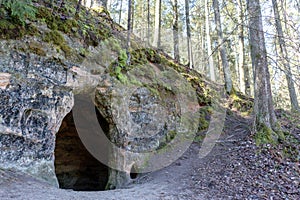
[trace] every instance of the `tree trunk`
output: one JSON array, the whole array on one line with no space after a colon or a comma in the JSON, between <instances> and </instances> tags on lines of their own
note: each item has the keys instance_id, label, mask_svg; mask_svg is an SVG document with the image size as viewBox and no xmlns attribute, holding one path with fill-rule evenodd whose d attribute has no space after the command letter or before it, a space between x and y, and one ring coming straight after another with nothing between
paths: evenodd
<instances>
[{"instance_id":1,"label":"tree trunk","mask_svg":"<svg viewBox=\"0 0 300 200\"><path fill-rule=\"evenodd\" d=\"M149 47L150 45L150 0L147 0L147 43Z\"/></svg>"},{"instance_id":2,"label":"tree trunk","mask_svg":"<svg viewBox=\"0 0 300 200\"><path fill-rule=\"evenodd\" d=\"M81 9L82 1L83 0L78 0L78 2L76 8L75 16L78 16ZM53 7L53 0L51 1L52 3L52 9Z\"/></svg>"},{"instance_id":3,"label":"tree trunk","mask_svg":"<svg viewBox=\"0 0 300 200\"><path fill-rule=\"evenodd\" d=\"M83 5L86 7L93 8L95 6L102 6L106 8L107 10L107 0L94 0L86 1L88 0L81 1L83 0L78 0L78 2L76 10L76 13L77 15L80 10L80 6Z\"/></svg>"},{"instance_id":4,"label":"tree trunk","mask_svg":"<svg viewBox=\"0 0 300 200\"><path fill-rule=\"evenodd\" d=\"M191 70L193 67L193 57L192 53L191 36L190 24L189 7L189 0L185 0L185 5L186 17L186 21L187 37L187 41L188 57L188 65Z\"/></svg>"},{"instance_id":5,"label":"tree trunk","mask_svg":"<svg viewBox=\"0 0 300 200\"><path fill-rule=\"evenodd\" d=\"M119 24L121 24L122 12L123 0L120 0L120 4L119 15Z\"/></svg>"},{"instance_id":6,"label":"tree trunk","mask_svg":"<svg viewBox=\"0 0 300 200\"><path fill-rule=\"evenodd\" d=\"M242 0L238 0L238 9L237 9L239 13L238 19L239 23L239 54L238 52L239 57L238 64L239 62L240 80L240 85L241 91L245 93L247 95L251 95L250 80L250 75L248 66L246 65L245 58L245 49L244 30L244 10L243 2Z\"/></svg>"},{"instance_id":7,"label":"tree trunk","mask_svg":"<svg viewBox=\"0 0 300 200\"><path fill-rule=\"evenodd\" d=\"M235 49L234 53L235 61L234 63L235 69L232 74L233 86L235 88L239 88L241 92L242 90L243 92L242 88L243 86L242 83L242 79L243 81L242 76L243 72L241 72L242 69L239 64L239 45L235 45ZM239 41L238 39L240 38L237 38L237 41Z\"/></svg>"},{"instance_id":8,"label":"tree trunk","mask_svg":"<svg viewBox=\"0 0 300 200\"><path fill-rule=\"evenodd\" d=\"M100 0L100 5L101 5L107 9L107 0Z\"/></svg>"},{"instance_id":9,"label":"tree trunk","mask_svg":"<svg viewBox=\"0 0 300 200\"><path fill-rule=\"evenodd\" d=\"M131 4L132 4L131 7L131 32L133 32L134 26L134 21L135 7L135 0L130 0L132 1Z\"/></svg>"},{"instance_id":10,"label":"tree trunk","mask_svg":"<svg viewBox=\"0 0 300 200\"><path fill-rule=\"evenodd\" d=\"M259 125L258 129L259 128L267 127L268 129L276 131L276 124L277 120L275 115L272 98L270 79L269 68L268 70L267 54L266 50L264 34L263 30L261 9L259 0L247 0L248 5L249 21L249 33L250 37L251 53L252 63L254 71L254 85L255 99L254 103L255 123L255 127Z\"/></svg>"},{"instance_id":11,"label":"tree trunk","mask_svg":"<svg viewBox=\"0 0 300 200\"><path fill-rule=\"evenodd\" d=\"M111 10L112 0L107 0L107 3L106 8L108 11Z\"/></svg>"},{"instance_id":12,"label":"tree trunk","mask_svg":"<svg viewBox=\"0 0 300 200\"><path fill-rule=\"evenodd\" d=\"M222 63L224 75L225 82L225 86L227 93L230 93L232 90L232 82L231 73L228 61L226 50L224 45L222 29L221 22L219 7L219 3L218 0L213 0L214 13L215 17L216 28L218 36L218 43L219 49L221 56Z\"/></svg>"},{"instance_id":13,"label":"tree trunk","mask_svg":"<svg viewBox=\"0 0 300 200\"><path fill-rule=\"evenodd\" d=\"M174 54L174 58L178 63L180 60L179 45L178 26L178 17L179 19L178 10L178 0L172 0L173 14L173 27L172 25L173 31L173 42Z\"/></svg>"},{"instance_id":14,"label":"tree trunk","mask_svg":"<svg viewBox=\"0 0 300 200\"><path fill-rule=\"evenodd\" d=\"M215 70L213 59L211 45L210 29L209 20L208 4L208 0L205 0L205 26L206 32L207 50L208 58L209 68L209 72L210 78L212 81L216 81Z\"/></svg>"},{"instance_id":15,"label":"tree trunk","mask_svg":"<svg viewBox=\"0 0 300 200\"><path fill-rule=\"evenodd\" d=\"M284 38L279 11L278 12L278 7L277 0L272 0L273 8L274 12L276 29L278 37L279 47L280 47L279 50L280 57L283 59L283 63L286 77L287 80L289 93L292 110L300 110L298 102L292 75L291 68L289 61L290 60L288 55Z\"/></svg>"},{"instance_id":16,"label":"tree trunk","mask_svg":"<svg viewBox=\"0 0 300 200\"><path fill-rule=\"evenodd\" d=\"M129 50L131 43L130 45L131 33L132 27L131 29L132 23L131 25L132 7L132 0L129 0L128 3L128 15L127 30L128 31L127 34L127 43L126 47L127 59L127 64L129 65L131 60L131 56Z\"/></svg>"},{"instance_id":17,"label":"tree trunk","mask_svg":"<svg viewBox=\"0 0 300 200\"><path fill-rule=\"evenodd\" d=\"M158 48L160 48L161 44L161 0L156 0L155 13L155 29L153 45L154 46Z\"/></svg>"}]
</instances>

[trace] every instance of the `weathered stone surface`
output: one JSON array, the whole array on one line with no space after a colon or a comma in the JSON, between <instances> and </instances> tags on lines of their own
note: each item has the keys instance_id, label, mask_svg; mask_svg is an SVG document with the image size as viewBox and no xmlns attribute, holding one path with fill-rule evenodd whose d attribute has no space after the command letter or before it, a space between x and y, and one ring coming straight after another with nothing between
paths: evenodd
<instances>
[{"instance_id":1,"label":"weathered stone surface","mask_svg":"<svg viewBox=\"0 0 300 200\"><path fill-rule=\"evenodd\" d=\"M130 174L133 168L138 172L144 172L163 167L166 158L171 162L183 153L188 142L192 140L192 134L197 128L197 110L192 109L197 101L189 84L183 80L179 73L165 66L158 67L153 64L146 64L124 74L125 82L119 80L114 76L109 75L112 69L108 68L122 49L117 39L111 42L101 43L96 47L88 46L89 54L81 63L71 55L68 59L62 50L50 43L45 43L41 38L28 36L18 40L0 40L0 168L13 169L27 173L52 184L58 186L57 176L64 175L61 163L57 163L60 167L55 174L55 150L57 135L64 118L74 107L75 94L90 94L85 98L93 100L93 113L97 112L99 122L109 140L114 145L107 150L109 159L107 163L110 167L107 188L116 188L124 186L131 181ZM67 124L67 131L62 131L62 146L75 145L79 138L74 139L74 132L70 133L72 128ZM67 45L77 53L83 46L81 40L62 33ZM46 55L40 55L29 53L28 48L33 41ZM66 188L75 187L65 181L72 182L77 175L73 170L63 182ZM39 24L40 32L50 32L49 28ZM60 153L68 151L68 147L62 147ZM85 161L83 158L82 165L87 164L91 160ZM88 116L82 115L88 119L86 125L88 129L89 124ZM85 110L84 106L79 105L80 109ZM173 148L179 152L174 153ZM85 153L86 157L91 156ZM69 133L72 137L68 138Z\"/></svg>"},{"instance_id":2,"label":"weathered stone surface","mask_svg":"<svg viewBox=\"0 0 300 200\"><path fill-rule=\"evenodd\" d=\"M8 73L0 73L0 88L2 89L6 89L6 88L8 85L9 84L11 75Z\"/></svg>"},{"instance_id":3,"label":"weathered stone surface","mask_svg":"<svg viewBox=\"0 0 300 200\"><path fill-rule=\"evenodd\" d=\"M28 173L57 185L53 163L54 158L53 155L55 144L55 135L59 127L63 117L70 111L73 105L73 95L71 89L64 86L67 82L67 77L68 73L64 66L52 60L39 57L33 57L20 53L6 50L8 51L0 53L0 71L11 74L10 81L5 88L0 88L0 99L1 97L0 111L0 168L14 168Z\"/></svg>"},{"instance_id":4,"label":"weathered stone surface","mask_svg":"<svg viewBox=\"0 0 300 200\"><path fill-rule=\"evenodd\" d=\"M46 57L40 56L30 53L25 53L17 49L22 48L26 44L36 39L32 38L25 38L22 40L4 40L0 41L0 74L1 72L0 103L0 168L10 169L11 168L22 171L44 180L54 185L58 186L57 180L54 167L54 159L55 137L58 130L65 115L71 111L74 103L74 93L85 90L87 86L91 87L96 84L93 77L86 78L83 65L80 70L75 71L77 65L73 61L62 60L58 57L65 58L54 51L52 46L39 43L48 53Z\"/></svg>"},{"instance_id":5,"label":"weathered stone surface","mask_svg":"<svg viewBox=\"0 0 300 200\"><path fill-rule=\"evenodd\" d=\"M175 71L167 68L158 71L149 64L144 66L139 66L138 70L129 71L126 76L128 81L124 84L112 77L107 76L98 86L95 93L95 102L98 109L101 114L109 123L108 137L114 146L111 151L110 160L111 169L108 184L108 189L121 187L131 181L130 172L148 172L162 168L178 158L193 139L193 134L197 128L198 118L197 110L195 110L193 105L197 102L196 97L192 90L191 86Z\"/></svg>"}]
</instances>

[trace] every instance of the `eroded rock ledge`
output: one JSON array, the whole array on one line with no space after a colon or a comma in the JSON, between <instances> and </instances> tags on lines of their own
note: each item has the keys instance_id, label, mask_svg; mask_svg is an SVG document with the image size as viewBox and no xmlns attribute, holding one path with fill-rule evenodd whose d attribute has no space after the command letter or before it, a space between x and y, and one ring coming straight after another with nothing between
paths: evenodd
<instances>
[{"instance_id":1,"label":"eroded rock ledge","mask_svg":"<svg viewBox=\"0 0 300 200\"><path fill-rule=\"evenodd\" d=\"M153 65L147 64L139 66L137 70L133 70L125 74L126 82L123 82L112 76L99 65L97 74L94 73L95 65L90 69L89 60L80 64L65 60L23 53L13 49L25 41L1 41L0 57L1 75L1 85L0 94L1 98L0 113L0 167L7 169L11 168L25 172L52 184L58 186L58 176L61 187L80 190L80 177L101 164L88 158L94 156L90 149L86 149L84 145L78 146L81 138L75 135L77 127L70 124L71 111L74 106L74 95L85 95L91 101L99 123L106 136L115 147L106 149L109 156L107 161L111 168L99 181L103 189L103 180L108 180L106 189L118 188L128 184L137 172L146 172L145 168L159 168L162 161L158 160L168 147L168 143L179 145L178 151L183 153L184 147L179 146L185 135L185 140L191 141L193 137L188 135L197 129L197 116L193 119L188 118L187 113L197 113L197 100L188 83L183 81L182 76L174 70L167 67L160 69ZM76 155L72 157L71 152L77 148L82 149ZM70 162L80 158L80 154L84 154L73 166ZM84 106L79 104L80 110L85 111ZM83 113L79 115L88 117L89 113ZM147 165L150 159L153 166ZM60 161L55 160L55 154ZM87 180L89 175L85 175Z\"/></svg>"},{"instance_id":2,"label":"eroded rock ledge","mask_svg":"<svg viewBox=\"0 0 300 200\"><path fill-rule=\"evenodd\" d=\"M161 57L155 51L147 49L132 41L132 65L127 68L124 65L124 38L122 33L111 33L119 31L104 13L101 19L91 17L99 27L90 27L89 37L82 38L76 35L73 30L51 30L52 25L61 19L59 15L45 20L30 22L30 28L34 27L35 34L26 34L20 38L0 39L0 168L21 171L57 186L68 189L83 190L99 190L123 187L134 179L138 172L147 172L158 169L167 165L182 154L192 140L199 123L199 105L204 106L207 100L198 95L203 92L198 82L199 78L185 73L185 68L179 69L177 64L169 60L165 55ZM110 145L95 150L88 147L84 138L95 130L95 135L91 136L96 143L105 141ZM49 8L39 6L39 17L48 17ZM198 87L196 93L186 78ZM88 189L84 186L88 182L96 183ZM55 41L51 42L56 33L61 42ZM105 138L96 133L100 128L104 133ZM100 41L88 42L97 37ZM99 161L109 166L105 169ZM92 30L96 30L97 34L94 38ZM97 168L99 173L94 174L89 171L97 172ZM108 24L100 24L106 20ZM85 122L82 127L79 122ZM108 32L102 33L103 28ZM100 155L107 155L104 159ZM75 28L81 28L77 24Z\"/></svg>"}]
</instances>

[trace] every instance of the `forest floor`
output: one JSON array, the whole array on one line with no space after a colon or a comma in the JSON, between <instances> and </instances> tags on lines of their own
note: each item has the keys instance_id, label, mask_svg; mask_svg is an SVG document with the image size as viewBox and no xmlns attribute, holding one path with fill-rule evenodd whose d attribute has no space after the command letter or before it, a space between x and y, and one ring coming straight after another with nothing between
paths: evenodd
<instances>
[{"instance_id":1,"label":"forest floor","mask_svg":"<svg viewBox=\"0 0 300 200\"><path fill-rule=\"evenodd\" d=\"M107 191L93 192L80 192L69 190L58 189L22 174L9 171L0 171L0 200L14 199L27 200L42 199L53 200L62 199L66 200L93 199L139 200L146 199L174 200L229 199L300 199L300 169L299 161L293 161L283 156L279 144L276 148L266 145L262 148L257 147L252 138L250 129L251 119L242 117L235 113L231 113L227 115L223 134L212 151L207 157L200 159L198 155L200 147L199 143L193 143L185 154L170 166L155 172L141 175L127 188ZM284 125L296 135L300 137L300 130L291 125L289 122ZM282 118L283 124L287 120ZM297 148L299 149L299 142Z\"/></svg>"}]
</instances>

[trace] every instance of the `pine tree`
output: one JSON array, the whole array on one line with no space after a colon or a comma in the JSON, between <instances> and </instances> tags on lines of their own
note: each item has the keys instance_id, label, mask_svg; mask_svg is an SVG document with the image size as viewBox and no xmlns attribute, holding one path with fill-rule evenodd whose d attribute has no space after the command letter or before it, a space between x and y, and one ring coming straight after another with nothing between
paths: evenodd
<instances>
[{"instance_id":1,"label":"pine tree","mask_svg":"<svg viewBox=\"0 0 300 200\"><path fill-rule=\"evenodd\" d=\"M251 55L252 63L254 71L254 81L255 99L254 103L255 123L255 128L261 129L265 127L271 130L276 131L277 120L274 109L272 98L270 78L270 75L268 67L267 54L266 50L264 34L263 29L261 9L259 0L247 0L249 17L249 30L251 50Z\"/></svg>"},{"instance_id":2,"label":"pine tree","mask_svg":"<svg viewBox=\"0 0 300 200\"><path fill-rule=\"evenodd\" d=\"M214 13L215 17L216 28L218 37L218 42L219 50L221 58L223 69L224 74L225 86L227 93L230 93L232 90L233 85L232 82L231 73L228 61L227 54L224 44L223 37L221 22L221 20L219 8L219 4L218 0L213 0Z\"/></svg>"},{"instance_id":3,"label":"pine tree","mask_svg":"<svg viewBox=\"0 0 300 200\"><path fill-rule=\"evenodd\" d=\"M288 87L290 99L292 110L296 110L300 111L294 84L293 80L293 76L291 71L291 67L289 61L290 59L287 51L283 33L283 31L281 23L281 19L280 14L278 8L277 0L272 0L273 8L275 19L276 31L277 31L279 47L279 53L283 60L284 69L288 85Z\"/></svg>"},{"instance_id":4,"label":"pine tree","mask_svg":"<svg viewBox=\"0 0 300 200\"><path fill-rule=\"evenodd\" d=\"M208 56L209 72L210 79L213 81L216 81L215 70L214 63L212 55L211 42L210 32L209 17L208 4L208 0L205 0L205 5L204 3L205 9L205 22L206 36L207 52Z\"/></svg>"},{"instance_id":5,"label":"pine tree","mask_svg":"<svg viewBox=\"0 0 300 200\"><path fill-rule=\"evenodd\" d=\"M238 5L238 9L237 7L238 13L238 23L239 28L238 39L239 48L238 49L238 63L240 74L240 87L241 91L245 93L246 95L250 95L251 94L250 87L250 75L248 66L246 65L245 52L245 42L244 23L244 9L243 0L239 0L237 1Z\"/></svg>"},{"instance_id":6,"label":"pine tree","mask_svg":"<svg viewBox=\"0 0 300 200\"><path fill-rule=\"evenodd\" d=\"M131 56L129 50L129 49L131 45L130 40L131 42L131 36L132 30L131 25L132 27L132 21L131 16L132 18L132 0L129 0L128 3L128 13L127 30L127 43L126 47L127 59L127 65L130 65L131 60Z\"/></svg>"},{"instance_id":7,"label":"pine tree","mask_svg":"<svg viewBox=\"0 0 300 200\"><path fill-rule=\"evenodd\" d=\"M178 20L179 16L178 11L178 0L172 0L173 20L172 26L173 32L173 43L174 55L174 59L178 62L180 61L179 44L179 38L178 34L179 29L178 24Z\"/></svg>"},{"instance_id":8,"label":"pine tree","mask_svg":"<svg viewBox=\"0 0 300 200\"><path fill-rule=\"evenodd\" d=\"M156 48L160 48L161 44L161 0L156 0L155 11L155 25L154 30L155 28L154 35L153 46L158 47Z\"/></svg>"},{"instance_id":9,"label":"pine tree","mask_svg":"<svg viewBox=\"0 0 300 200\"><path fill-rule=\"evenodd\" d=\"M191 37L190 19L189 10L189 0L185 0L185 6L186 16L185 14L186 20L187 37L187 41L188 57L188 65L191 70L193 67L193 56L192 52Z\"/></svg>"}]
</instances>

